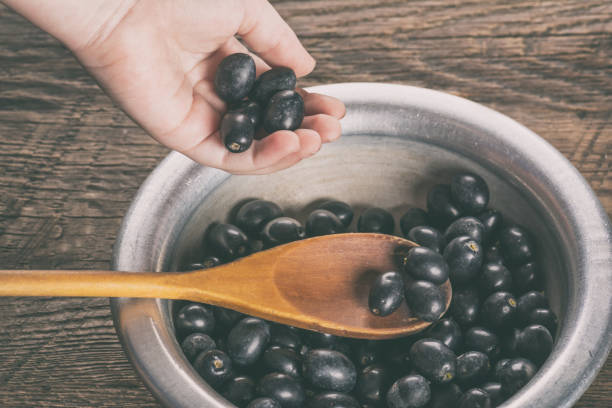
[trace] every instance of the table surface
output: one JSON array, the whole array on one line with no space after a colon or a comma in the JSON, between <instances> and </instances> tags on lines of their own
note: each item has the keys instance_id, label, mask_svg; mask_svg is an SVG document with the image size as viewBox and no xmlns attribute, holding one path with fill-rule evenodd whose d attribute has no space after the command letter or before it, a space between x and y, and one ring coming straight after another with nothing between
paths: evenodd
<instances>
[{"instance_id":1,"label":"table surface","mask_svg":"<svg viewBox=\"0 0 612 408\"><path fill-rule=\"evenodd\" d=\"M513 1L462 1L331 0L323 1L273 1L281 15L286 18L318 62L315 72L299 82L304 85L357 81L394 82L442 90L479 102L514 118L546 139L573 163L592 186L610 216L612 207L612 4L609 0ZM169 150L157 144L116 107L62 45L9 10L0 5L0 263L3 268L109 268L112 245L123 216L140 183ZM130 365L116 337L107 299L1 298L0 309L0 407L159 407ZM576 406L581 408L612 406L612 361L610 357L596 380Z\"/></svg>"}]
</instances>

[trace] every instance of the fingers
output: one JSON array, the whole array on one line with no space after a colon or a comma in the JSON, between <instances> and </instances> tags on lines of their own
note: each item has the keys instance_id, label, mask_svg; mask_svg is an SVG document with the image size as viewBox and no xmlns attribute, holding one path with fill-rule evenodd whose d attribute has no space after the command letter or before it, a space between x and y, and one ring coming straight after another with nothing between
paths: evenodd
<instances>
[{"instance_id":1,"label":"fingers","mask_svg":"<svg viewBox=\"0 0 612 408\"><path fill-rule=\"evenodd\" d=\"M305 49L293 31L267 0L244 0L244 16L239 28L238 33L253 51L271 66L285 66L293 69L298 77L306 75L314 69L315 61Z\"/></svg>"},{"instance_id":2,"label":"fingers","mask_svg":"<svg viewBox=\"0 0 612 408\"><path fill-rule=\"evenodd\" d=\"M339 100L330 96L314 93L310 93L300 88L296 89L302 96L304 100L305 110L305 115L313 115L321 113L340 119L344 117L346 110L345 105Z\"/></svg>"},{"instance_id":3,"label":"fingers","mask_svg":"<svg viewBox=\"0 0 612 408\"><path fill-rule=\"evenodd\" d=\"M340 137L341 133L341 126L338 120L333 116L322 114L317 114L315 115L305 117L302 123L301 127L305 129L310 129L316 131L320 136L322 142L326 143L334 141Z\"/></svg>"}]
</instances>

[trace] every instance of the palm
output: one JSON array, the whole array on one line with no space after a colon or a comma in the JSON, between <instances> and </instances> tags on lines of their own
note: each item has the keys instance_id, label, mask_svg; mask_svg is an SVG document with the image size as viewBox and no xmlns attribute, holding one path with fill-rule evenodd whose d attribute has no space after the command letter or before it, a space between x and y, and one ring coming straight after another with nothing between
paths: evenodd
<instances>
[{"instance_id":1,"label":"palm","mask_svg":"<svg viewBox=\"0 0 612 408\"><path fill-rule=\"evenodd\" d=\"M303 56L297 60L290 60L292 54L273 57L265 42L270 40L266 33L267 27L257 28L261 21L248 19L245 15L253 12L244 6L248 1L207 1L199 3L196 13L190 2L139 2L113 27L106 27L107 32L76 51L78 57L107 91L131 117L160 142L204 164L238 173L265 173L289 166L317 151L322 141L337 137L339 126L335 117L343 115L343 106L338 102L315 94L305 96L307 115L303 128L294 132L280 131L259 142L243 154L231 154L224 148L216 131L226 106L215 94L212 83L216 68L221 59L234 52L246 52L245 47L233 36L238 32L248 30L247 35L263 37L262 57L277 65L291 65L299 76L312 70L311 62ZM259 73L269 67L256 56L257 68ZM251 48L258 51L256 42Z\"/></svg>"}]
</instances>

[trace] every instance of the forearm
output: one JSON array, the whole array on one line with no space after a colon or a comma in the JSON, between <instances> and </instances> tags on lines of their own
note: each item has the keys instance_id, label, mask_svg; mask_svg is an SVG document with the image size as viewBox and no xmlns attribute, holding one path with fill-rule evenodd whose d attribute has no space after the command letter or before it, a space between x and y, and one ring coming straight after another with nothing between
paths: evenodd
<instances>
[{"instance_id":1,"label":"forearm","mask_svg":"<svg viewBox=\"0 0 612 408\"><path fill-rule=\"evenodd\" d=\"M106 36L129 11L138 0L6 0L0 0L4 4L13 9L30 21L62 42L69 48L73 50L78 50Z\"/></svg>"}]
</instances>

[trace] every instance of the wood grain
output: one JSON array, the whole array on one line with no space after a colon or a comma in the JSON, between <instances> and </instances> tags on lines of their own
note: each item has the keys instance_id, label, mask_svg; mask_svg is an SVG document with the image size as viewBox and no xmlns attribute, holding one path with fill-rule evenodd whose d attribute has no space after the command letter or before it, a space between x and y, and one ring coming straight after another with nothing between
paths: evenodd
<instances>
[{"instance_id":1,"label":"wood grain","mask_svg":"<svg viewBox=\"0 0 612 408\"><path fill-rule=\"evenodd\" d=\"M612 4L606 0L490 0L433 0L427 1L373 0L277 1L272 1L317 60L317 69L300 83L304 85L352 81L396 82L438 89L472 99L507 114L545 138L576 166L593 188L610 216L612 211ZM113 241L122 217L140 183L168 150L154 142L109 100L63 46L9 10L0 6L0 263L3 268L108 268ZM0 300L0 407L159 407L125 357L114 332L107 299L7 298ZM580 408L611 406L612 364L610 358L598 378L576 406Z\"/></svg>"}]
</instances>

